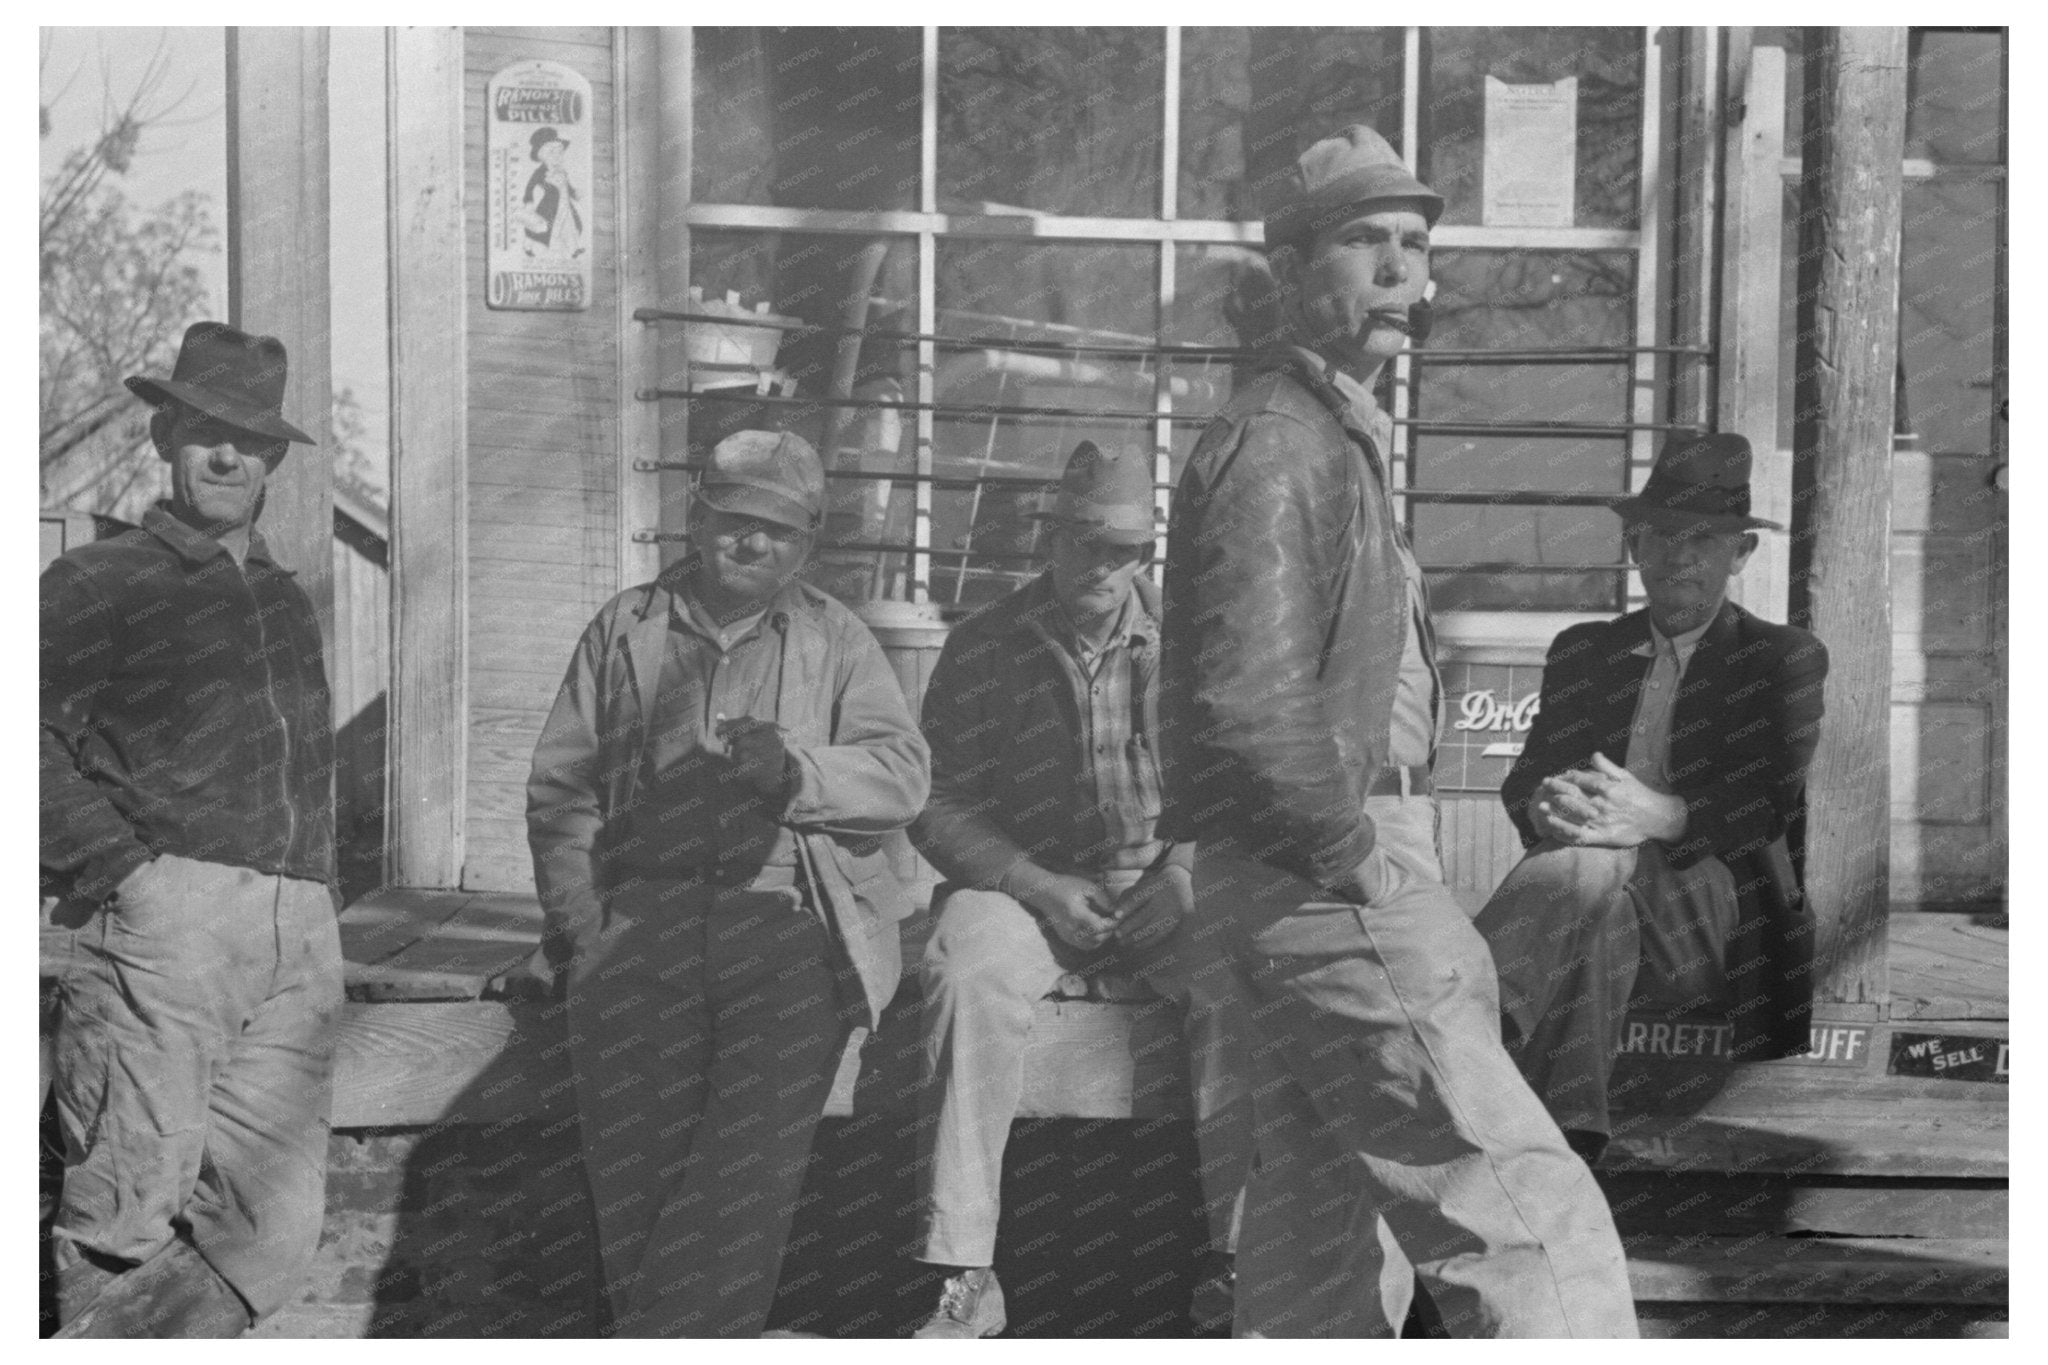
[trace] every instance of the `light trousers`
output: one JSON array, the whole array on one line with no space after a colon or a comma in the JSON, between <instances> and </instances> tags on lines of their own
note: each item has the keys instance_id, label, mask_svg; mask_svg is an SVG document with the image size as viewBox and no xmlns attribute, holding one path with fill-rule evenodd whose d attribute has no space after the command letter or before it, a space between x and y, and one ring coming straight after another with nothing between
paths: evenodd
<instances>
[{"instance_id":1,"label":"light trousers","mask_svg":"<svg viewBox=\"0 0 2048 1365\"><path fill-rule=\"evenodd\" d=\"M1433 800L1376 796L1365 807L1378 829L1385 886L1371 906L1345 905L1303 879L1213 842L1197 850L1197 917L1224 916L1234 927L1233 964L1254 1035L1253 1086L1258 1154L1238 1248L1237 1336L1391 1336L1398 1332L1412 1291L1403 1260L1413 1265L1452 1334L1481 1337L1634 1337L1637 1333L1623 1252L1602 1193L1516 1070L1501 1043L1494 971L1486 945L1440 879Z\"/></svg>"},{"instance_id":2,"label":"light trousers","mask_svg":"<svg viewBox=\"0 0 2048 1365\"><path fill-rule=\"evenodd\" d=\"M1726 1008L1730 996L1725 957L1738 912L1733 876L1719 859L1709 856L1682 870L1672 868L1657 842L1626 849L1567 846L1548 840L1536 845L1510 872L1474 921L1492 950L1500 974L1502 1011L1511 1054L1560 1127L1605 1136L1611 1131L1607 1090L1631 1005L1678 1014L1708 1013Z\"/></svg>"},{"instance_id":3,"label":"light trousers","mask_svg":"<svg viewBox=\"0 0 2048 1365\"><path fill-rule=\"evenodd\" d=\"M945 898L922 959L924 1068L919 1146L924 1215L921 1260L942 1265L987 1266L994 1262L1004 1150L1021 1101L1036 1005L1067 971L1087 974L1123 962L1114 946L1089 952L1066 944L1017 900L1000 892L959 888ZM1246 1092L1245 1023L1235 1006L1217 935L1197 934L1187 927L1136 965L1152 988L1183 1005L1189 1079L1194 1098L1200 1179L1212 1249L1229 1252L1234 1246L1236 1209L1250 1158L1250 1110ZM1104 874L1105 885L1115 893L1136 882L1138 872Z\"/></svg>"},{"instance_id":4,"label":"light trousers","mask_svg":"<svg viewBox=\"0 0 2048 1365\"><path fill-rule=\"evenodd\" d=\"M282 1305L297 1288L318 1242L323 1216L336 1025L342 1004L342 959L334 904L325 884L167 854L158 857L114 907L59 906L57 922L72 924L54 1058L54 1091L66 1149L64 1187L52 1231L60 1271L88 1250L119 1261L142 1262L165 1247L183 1224L193 1245L261 1318Z\"/></svg>"}]
</instances>

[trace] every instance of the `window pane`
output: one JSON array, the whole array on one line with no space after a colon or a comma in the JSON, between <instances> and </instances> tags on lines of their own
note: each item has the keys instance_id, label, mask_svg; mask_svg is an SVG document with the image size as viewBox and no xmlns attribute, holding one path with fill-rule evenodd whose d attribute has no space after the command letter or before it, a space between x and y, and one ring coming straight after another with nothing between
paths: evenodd
<instances>
[{"instance_id":1,"label":"window pane","mask_svg":"<svg viewBox=\"0 0 2048 1365\"><path fill-rule=\"evenodd\" d=\"M702 459L723 436L743 429L792 430L811 442L827 460L829 505L823 537L805 576L844 599L905 595L909 556L830 548L842 542L909 544L913 533L914 485L852 476L859 474L915 472L914 413L872 407L810 406L748 399L767 381L769 398L849 398L894 403L916 398L914 344L871 334L848 346L836 331L813 333L690 325L704 354L691 371L690 386L703 395L688 408L691 458ZM691 283L704 297L687 305L691 312L717 311L735 305L751 313L763 302L772 321L905 334L917 328L917 250L914 238L699 230L691 236ZM664 530L680 531L680 508L664 507Z\"/></svg>"},{"instance_id":2,"label":"window pane","mask_svg":"<svg viewBox=\"0 0 2048 1365\"><path fill-rule=\"evenodd\" d=\"M1178 209L1183 218L1252 221L1263 217L1271 187L1291 169L1301 149L1341 127L1362 122L1379 130L1398 151L1401 145L1403 33L1402 29L1190 28L1182 35Z\"/></svg>"},{"instance_id":3,"label":"window pane","mask_svg":"<svg viewBox=\"0 0 2048 1365\"><path fill-rule=\"evenodd\" d=\"M1485 77L1492 76L1511 84L1539 84L1577 76L1574 226L1632 228L1637 222L1643 94L1642 30L1631 28L1434 28L1425 31L1420 147L1422 178L1447 200L1446 224L1481 223Z\"/></svg>"},{"instance_id":4,"label":"window pane","mask_svg":"<svg viewBox=\"0 0 2048 1365\"><path fill-rule=\"evenodd\" d=\"M1165 341L1175 345L1258 350L1270 345L1280 332L1279 313L1267 259L1263 250L1235 244L1183 244L1176 251L1176 290L1168 315ZM1239 377L1249 378L1257 367L1251 358L1207 357L1171 361L1175 412L1212 413L1228 400ZM1171 466L1175 483L1202 430L1200 424L1176 423L1172 429Z\"/></svg>"},{"instance_id":5,"label":"window pane","mask_svg":"<svg viewBox=\"0 0 2048 1365\"><path fill-rule=\"evenodd\" d=\"M934 472L977 481L935 493L932 546L976 553L964 578L958 556L934 556L932 594L942 602L979 603L1009 590L1038 567L1021 557L1034 551L1039 488L979 482L979 478L1053 480L1078 442L1089 439L1106 452L1153 450L1152 425L1146 420L1085 415L1094 412L1150 412L1155 388L1150 368L1137 357L1071 355L991 347L940 346L935 387L939 404L958 406L1063 410L1053 415L940 416L935 423ZM1156 247L951 239L939 242L936 269L938 324L942 336L1106 345L1150 345L1156 320Z\"/></svg>"},{"instance_id":6,"label":"window pane","mask_svg":"<svg viewBox=\"0 0 2048 1365\"><path fill-rule=\"evenodd\" d=\"M695 28L693 201L842 209L915 209L918 205L921 37L911 28L700 28Z\"/></svg>"},{"instance_id":7,"label":"window pane","mask_svg":"<svg viewBox=\"0 0 2048 1365\"><path fill-rule=\"evenodd\" d=\"M1431 350L1512 350L1631 346L1635 259L1632 253L1439 251L1432 262L1438 319ZM1543 365L1427 363L1416 366L1416 415L1425 421L1624 423L1628 420L1628 370L1622 363ZM1626 487L1626 436L1581 438L1416 434L1412 441L1413 487L1444 490L1616 492ZM1416 501L1411 512L1419 559L1424 563L1612 564L1621 562L1619 522L1599 507L1479 507ZM1439 609L1611 610L1618 604L1618 574L1589 572L1574 574L1432 574L1432 603Z\"/></svg>"},{"instance_id":8,"label":"window pane","mask_svg":"<svg viewBox=\"0 0 2048 1365\"><path fill-rule=\"evenodd\" d=\"M1164 37L1158 29L993 28L943 30L940 36L938 192L945 211L977 211L986 205L1078 216L1145 217L1159 212Z\"/></svg>"},{"instance_id":9,"label":"window pane","mask_svg":"<svg viewBox=\"0 0 2048 1365\"><path fill-rule=\"evenodd\" d=\"M1953 32L1912 30L1909 37L1909 94L1906 157L1950 163L1997 163L2001 158L2001 35L1996 32Z\"/></svg>"}]
</instances>

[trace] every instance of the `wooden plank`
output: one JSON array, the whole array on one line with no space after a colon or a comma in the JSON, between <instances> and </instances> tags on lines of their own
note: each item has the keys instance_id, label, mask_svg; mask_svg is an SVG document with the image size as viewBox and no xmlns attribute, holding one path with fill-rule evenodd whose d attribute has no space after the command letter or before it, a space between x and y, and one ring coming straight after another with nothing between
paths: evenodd
<instances>
[{"instance_id":1,"label":"wooden plank","mask_svg":"<svg viewBox=\"0 0 2048 1365\"><path fill-rule=\"evenodd\" d=\"M657 37L646 27L627 27L613 30L616 91L614 131L619 191L614 207L620 280L610 324L620 346L615 405L619 419L614 478L617 485L615 588L652 578L659 570L658 547L633 541L633 532L657 526L661 515L657 476L633 472L633 462L660 458L660 405L638 401L636 391L661 385L659 328L631 321L634 307L659 303L663 292L659 253L660 195L643 189L662 180L665 168L660 133L660 86ZM628 186L644 187L629 194Z\"/></svg>"},{"instance_id":2,"label":"wooden plank","mask_svg":"<svg viewBox=\"0 0 2048 1365\"><path fill-rule=\"evenodd\" d=\"M392 876L403 885L455 886L462 864L467 516L464 468L467 422L465 207L461 190L465 157L460 29L444 28L387 29L389 124L391 335L392 588L397 614L391 697L391 772L387 826Z\"/></svg>"},{"instance_id":3,"label":"wooden plank","mask_svg":"<svg viewBox=\"0 0 2048 1365\"><path fill-rule=\"evenodd\" d=\"M2006 1181L1867 1179L1619 1171L1602 1168L1595 1172L1619 1229L1624 1233L1782 1236L1789 1233L1848 1236L2004 1239L2009 1231L2010 1201Z\"/></svg>"},{"instance_id":4,"label":"wooden plank","mask_svg":"<svg viewBox=\"0 0 2048 1365\"><path fill-rule=\"evenodd\" d=\"M1956 914L1895 914L1891 919L1889 948L1891 1011L1892 1019L1949 1020L1991 1020L2009 1018L2009 932L2002 917Z\"/></svg>"},{"instance_id":5,"label":"wooden plank","mask_svg":"<svg viewBox=\"0 0 2048 1365\"><path fill-rule=\"evenodd\" d=\"M574 1111L572 1084L561 1006L478 1003L433 1004L348 1004L338 1029L333 1120L334 1128L414 1126L446 1122L483 1123L505 1118L561 1116Z\"/></svg>"},{"instance_id":6,"label":"wooden plank","mask_svg":"<svg viewBox=\"0 0 2048 1365\"><path fill-rule=\"evenodd\" d=\"M1660 1302L1781 1302L1843 1304L1948 1304L2002 1307L2009 1295L2009 1260L2005 1239L1814 1239L1690 1236L1674 1238L1640 1235L1625 1238L1631 1287L1636 1299Z\"/></svg>"},{"instance_id":7,"label":"wooden plank","mask_svg":"<svg viewBox=\"0 0 2048 1365\"><path fill-rule=\"evenodd\" d=\"M1816 1339L1837 1342L1852 1340L2003 1339L2009 1335L2008 1311L2002 1306L1974 1308L1926 1306L1684 1303L1664 1304L1645 1302L1638 1305L1639 1328L1643 1339L1763 1340Z\"/></svg>"},{"instance_id":8,"label":"wooden plank","mask_svg":"<svg viewBox=\"0 0 2048 1365\"><path fill-rule=\"evenodd\" d=\"M1816 27L1805 30L1791 553L1791 618L1825 640L1833 661L1826 687L1827 717L1807 785L1805 882L1819 924L1815 984L1820 1000L1883 1001L1886 988L1883 922L1888 900L1889 795L1887 746L1891 649L1888 514L1892 480L1889 461L1871 456L1891 449L1896 377L1901 198L1907 80L1906 29L1899 27Z\"/></svg>"},{"instance_id":9,"label":"wooden plank","mask_svg":"<svg viewBox=\"0 0 2048 1365\"><path fill-rule=\"evenodd\" d=\"M313 445L298 445L266 483L261 529L267 541L312 600L322 633L324 657L334 659L332 444L327 428L332 397L329 264L328 37L326 28L229 27L226 42L227 238L228 317L237 328L280 337L288 351L288 374L282 407L285 418L316 439Z\"/></svg>"}]
</instances>

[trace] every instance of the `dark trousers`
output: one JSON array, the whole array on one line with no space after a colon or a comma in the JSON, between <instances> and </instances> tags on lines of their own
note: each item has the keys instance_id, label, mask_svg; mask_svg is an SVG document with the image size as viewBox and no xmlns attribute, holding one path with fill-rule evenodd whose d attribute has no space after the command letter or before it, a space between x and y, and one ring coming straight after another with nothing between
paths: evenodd
<instances>
[{"instance_id":1,"label":"dark trousers","mask_svg":"<svg viewBox=\"0 0 2048 1365\"><path fill-rule=\"evenodd\" d=\"M647 880L609 894L601 946L572 968L568 1016L583 1148L616 1333L636 1337L754 1337L765 1326L819 1119L853 1021L844 1000L862 1000L827 931L793 888L759 891Z\"/></svg>"}]
</instances>

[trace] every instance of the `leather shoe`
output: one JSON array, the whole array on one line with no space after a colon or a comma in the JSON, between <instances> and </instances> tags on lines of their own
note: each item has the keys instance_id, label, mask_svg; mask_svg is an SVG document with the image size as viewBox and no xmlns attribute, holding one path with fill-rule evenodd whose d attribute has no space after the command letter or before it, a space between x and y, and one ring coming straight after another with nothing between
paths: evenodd
<instances>
[{"instance_id":1,"label":"leather shoe","mask_svg":"<svg viewBox=\"0 0 2048 1365\"><path fill-rule=\"evenodd\" d=\"M913 1339L978 1339L1000 1334L1007 1326L1003 1292L993 1268L968 1269L946 1280L940 1302L934 1313L912 1333Z\"/></svg>"}]
</instances>

